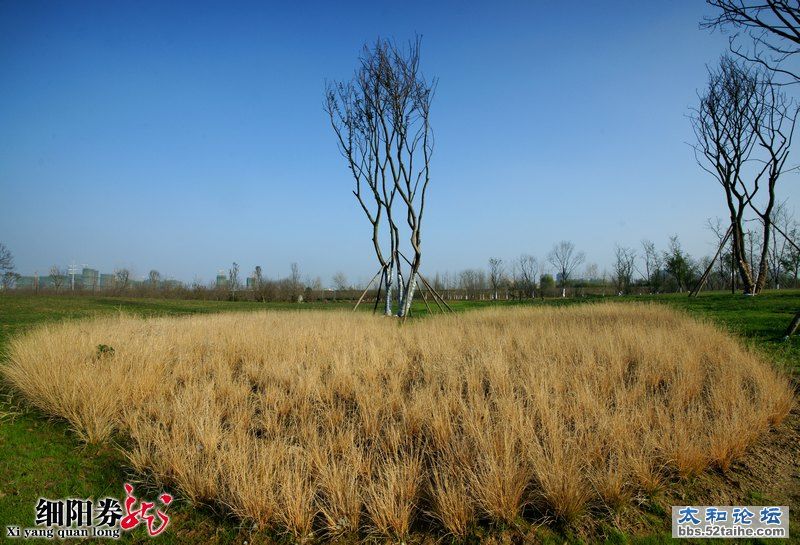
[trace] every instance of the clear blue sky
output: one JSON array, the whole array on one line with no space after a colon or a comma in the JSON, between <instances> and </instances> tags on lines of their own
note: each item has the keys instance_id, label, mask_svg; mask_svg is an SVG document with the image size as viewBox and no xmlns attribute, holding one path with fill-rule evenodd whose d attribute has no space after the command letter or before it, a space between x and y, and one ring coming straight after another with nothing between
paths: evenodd
<instances>
[{"instance_id":1,"label":"clear blue sky","mask_svg":"<svg viewBox=\"0 0 800 545\"><path fill-rule=\"evenodd\" d=\"M367 226L350 191L352 183L322 108L324 81L351 77L361 45L380 36L403 40L423 35L423 71L440 79L432 114L437 141L424 244L423 270L433 272L483 266L492 255L509 260L524 252L543 257L556 240L570 239L602 268L610 263L615 243L636 245L646 236L664 247L670 234L678 234L694 256L713 252L705 218L724 215L719 187L696 166L688 143L692 137L686 114L706 80L705 64L715 62L727 46L727 37L697 29L705 2L439 2L252 2L44 2L0 0L0 240L12 249L20 273L46 272L52 264L87 263L104 271L127 265L140 277L153 267L174 278L208 280L235 260L246 273L259 263L270 277L287 276L292 261L326 282L340 269L352 280L367 279L375 267ZM798 203L798 177L786 178L781 195Z\"/></svg>"}]
</instances>

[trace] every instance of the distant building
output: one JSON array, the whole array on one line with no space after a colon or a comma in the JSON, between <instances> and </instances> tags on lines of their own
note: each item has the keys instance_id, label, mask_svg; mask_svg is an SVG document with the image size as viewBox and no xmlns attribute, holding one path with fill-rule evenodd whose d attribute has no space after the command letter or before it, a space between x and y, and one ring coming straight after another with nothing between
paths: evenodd
<instances>
[{"instance_id":1,"label":"distant building","mask_svg":"<svg viewBox=\"0 0 800 545\"><path fill-rule=\"evenodd\" d=\"M100 276L99 271L91 268L83 267L79 282L83 289L94 289L99 288L99 280ZM78 279L76 277L76 284L78 283Z\"/></svg>"},{"instance_id":2,"label":"distant building","mask_svg":"<svg viewBox=\"0 0 800 545\"><path fill-rule=\"evenodd\" d=\"M103 273L99 275L99 288L106 289L114 288L116 284L116 279L114 274Z\"/></svg>"}]
</instances>

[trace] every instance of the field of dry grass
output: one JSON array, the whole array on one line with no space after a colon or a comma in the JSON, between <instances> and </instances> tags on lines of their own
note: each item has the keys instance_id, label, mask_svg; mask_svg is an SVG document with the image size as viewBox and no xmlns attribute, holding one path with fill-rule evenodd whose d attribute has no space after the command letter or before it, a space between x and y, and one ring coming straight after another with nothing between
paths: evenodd
<instances>
[{"instance_id":1,"label":"field of dry grass","mask_svg":"<svg viewBox=\"0 0 800 545\"><path fill-rule=\"evenodd\" d=\"M274 312L149 319L121 317L43 326L11 341L4 376L25 398L48 414L65 418L88 443L118 438L134 468L180 490L189 500L216 504L245 521L299 538L350 534L404 537L418 527L461 538L479 523L514 524L521 519L576 524L622 510L639 495L660 490L671 481L715 466L724 470L762 433L784 418L794 403L787 379L720 330L662 306L601 304L566 308L495 309L415 321L400 327L394 320L344 312Z\"/></svg>"}]
</instances>

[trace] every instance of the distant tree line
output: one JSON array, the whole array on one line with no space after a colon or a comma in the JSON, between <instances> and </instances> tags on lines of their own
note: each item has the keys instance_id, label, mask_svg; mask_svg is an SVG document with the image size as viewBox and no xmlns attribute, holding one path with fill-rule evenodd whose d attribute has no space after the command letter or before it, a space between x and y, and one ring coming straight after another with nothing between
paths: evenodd
<instances>
[{"instance_id":1,"label":"distant tree line","mask_svg":"<svg viewBox=\"0 0 800 545\"><path fill-rule=\"evenodd\" d=\"M542 259L530 254L523 254L512 260L490 257L485 267L470 268L454 273L437 273L431 280L432 285L444 298L452 300L498 300L689 292L712 261L711 255L695 258L684 250L677 236L671 236L661 249L651 240L642 240L637 247L615 245L613 258L608 268L600 269L596 263L586 263L586 256L569 241L558 242ZM320 278L303 277L298 263L291 263L289 276L269 279L260 265L244 276L237 262L211 282L194 281L186 283L164 278L158 270L152 270L141 280L134 280L129 268L119 268L101 285L97 275L84 278L78 275L74 287L68 269L53 264L48 275L40 277L38 285L21 285L10 250L0 242L0 272L3 290L14 289L18 292L57 294L104 294L137 297L268 302L352 301L358 299L365 287L363 282L350 282L342 271L335 273L326 286ZM745 226L742 233L742 254L751 263L766 255L763 284L768 289L800 288L800 253L796 245L800 238L800 225L785 206L778 204L772 212L771 229L785 233L787 237L773 235L767 238L766 249L761 225ZM704 290L741 290L740 265L736 258L735 240L729 239L722 247L704 284ZM708 219L707 226L716 246L724 240L726 221L720 218ZM760 267L753 270L753 282L762 283ZM374 300L376 288L370 290Z\"/></svg>"}]
</instances>

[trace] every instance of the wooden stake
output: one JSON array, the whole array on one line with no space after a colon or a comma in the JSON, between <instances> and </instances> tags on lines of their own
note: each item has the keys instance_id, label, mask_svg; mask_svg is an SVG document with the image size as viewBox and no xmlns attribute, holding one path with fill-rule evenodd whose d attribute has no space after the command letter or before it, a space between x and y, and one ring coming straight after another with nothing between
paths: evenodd
<instances>
[{"instance_id":1,"label":"wooden stake","mask_svg":"<svg viewBox=\"0 0 800 545\"><path fill-rule=\"evenodd\" d=\"M697 296L708 278L718 257L732 233L733 226L731 225L728 229L719 246L717 251L711 261L709 265L694 288L689 292L689 297Z\"/></svg>"},{"instance_id":2,"label":"wooden stake","mask_svg":"<svg viewBox=\"0 0 800 545\"><path fill-rule=\"evenodd\" d=\"M377 310L379 304L385 277L386 273L385 267L381 271L381 277L379 281L378 289L375 304L373 310L374 315Z\"/></svg>"},{"instance_id":3,"label":"wooden stake","mask_svg":"<svg viewBox=\"0 0 800 545\"><path fill-rule=\"evenodd\" d=\"M434 294L439 297L441 301L449 311L454 312L453 310L447 303L421 274L417 270L417 274L422 281L429 290ZM398 254L411 266L411 262L408 259L404 254L398 250Z\"/></svg>"},{"instance_id":4,"label":"wooden stake","mask_svg":"<svg viewBox=\"0 0 800 545\"><path fill-rule=\"evenodd\" d=\"M384 271L385 267L381 267L381 268L373 277L368 284L366 288L359 299L353 310L353 311L357 310L358 307L366 295L366 294L373 283L378 276Z\"/></svg>"},{"instance_id":5,"label":"wooden stake","mask_svg":"<svg viewBox=\"0 0 800 545\"><path fill-rule=\"evenodd\" d=\"M786 337L787 339L793 335L797 330L800 326L800 311L794 317L791 322L786 332Z\"/></svg>"}]
</instances>

